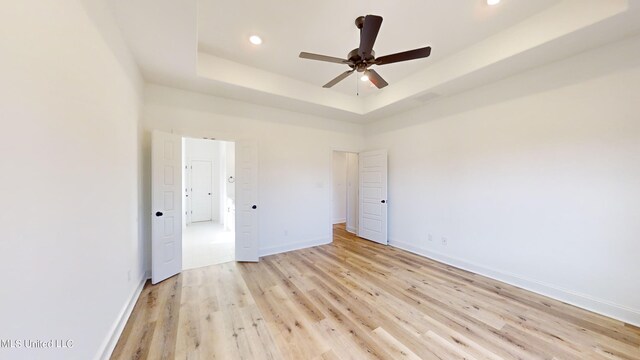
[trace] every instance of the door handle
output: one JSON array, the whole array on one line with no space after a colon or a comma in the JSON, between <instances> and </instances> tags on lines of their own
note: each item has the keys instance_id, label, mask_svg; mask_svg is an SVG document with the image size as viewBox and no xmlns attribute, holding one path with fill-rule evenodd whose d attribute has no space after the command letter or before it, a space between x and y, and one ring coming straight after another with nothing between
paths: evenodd
<instances>
[{"instance_id":1,"label":"door handle","mask_svg":"<svg viewBox=\"0 0 640 360\"><path fill-rule=\"evenodd\" d=\"M208 193L208 195L211 195L211 193Z\"/></svg>"},{"instance_id":2,"label":"door handle","mask_svg":"<svg viewBox=\"0 0 640 360\"><path fill-rule=\"evenodd\" d=\"M384 203L382 204L386 203L386 200L381 200L381 203Z\"/></svg>"},{"instance_id":3,"label":"door handle","mask_svg":"<svg viewBox=\"0 0 640 360\"><path fill-rule=\"evenodd\" d=\"M253 209L257 209L257 205L253 205L252 208Z\"/></svg>"},{"instance_id":4,"label":"door handle","mask_svg":"<svg viewBox=\"0 0 640 360\"><path fill-rule=\"evenodd\" d=\"M164 216L163 215L163 213L159 211L154 214L158 217Z\"/></svg>"}]
</instances>

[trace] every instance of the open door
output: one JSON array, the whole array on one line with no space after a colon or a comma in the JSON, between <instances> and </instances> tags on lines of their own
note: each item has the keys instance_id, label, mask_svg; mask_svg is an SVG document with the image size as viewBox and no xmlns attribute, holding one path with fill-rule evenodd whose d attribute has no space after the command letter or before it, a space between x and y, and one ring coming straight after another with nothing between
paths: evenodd
<instances>
[{"instance_id":1,"label":"open door","mask_svg":"<svg viewBox=\"0 0 640 360\"><path fill-rule=\"evenodd\" d=\"M172 134L154 131L152 137L152 283L155 284L180 272L182 268L182 205L181 192L182 182L181 161L182 141L180 136Z\"/></svg>"},{"instance_id":2,"label":"open door","mask_svg":"<svg viewBox=\"0 0 640 360\"><path fill-rule=\"evenodd\" d=\"M377 150L375 151L363 152L359 154L359 182L360 186L359 197L359 213L358 236L376 242L386 245L388 244L387 231L387 150Z\"/></svg>"},{"instance_id":3,"label":"open door","mask_svg":"<svg viewBox=\"0 0 640 360\"><path fill-rule=\"evenodd\" d=\"M247 262L257 262L259 259L258 236L258 149L256 141L236 141L236 248L235 252L236 256L236 261Z\"/></svg>"}]
</instances>

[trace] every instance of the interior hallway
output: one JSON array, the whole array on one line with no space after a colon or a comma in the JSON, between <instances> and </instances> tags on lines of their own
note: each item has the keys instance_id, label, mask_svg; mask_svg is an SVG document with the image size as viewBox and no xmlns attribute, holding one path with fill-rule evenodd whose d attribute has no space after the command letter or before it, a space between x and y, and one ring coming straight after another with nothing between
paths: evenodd
<instances>
[{"instance_id":1,"label":"interior hallway","mask_svg":"<svg viewBox=\"0 0 640 360\"><path fill-rule=\"evenodd\" d=\"M183 269L190 269L233 261L235 260L234 243L235 241L234 232L225 230L224 225L210 221L208 222L198 222L189 224L185 229L183 233Z\"/></svg>"}]
</instances>

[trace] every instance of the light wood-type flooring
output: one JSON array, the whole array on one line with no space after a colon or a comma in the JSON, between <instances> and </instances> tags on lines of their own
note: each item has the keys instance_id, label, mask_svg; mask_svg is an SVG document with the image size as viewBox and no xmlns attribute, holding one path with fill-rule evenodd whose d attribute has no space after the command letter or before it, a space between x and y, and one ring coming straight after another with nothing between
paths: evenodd
<instances>
[{"instance_id":1,"label":"light wood-type flooring","mask_svg":"<svg viewBox=\"0 0 640 360\"><path fill-rule=\"evenodd\" d=\"M186 271L155 286L147 284L140 297L113 354L112 359L453 359L640 359L640 329L533 293L400 250L359 239L337 225L332 244L265 257L258 263L228 263Z\"/></svg>"}]
</instances>

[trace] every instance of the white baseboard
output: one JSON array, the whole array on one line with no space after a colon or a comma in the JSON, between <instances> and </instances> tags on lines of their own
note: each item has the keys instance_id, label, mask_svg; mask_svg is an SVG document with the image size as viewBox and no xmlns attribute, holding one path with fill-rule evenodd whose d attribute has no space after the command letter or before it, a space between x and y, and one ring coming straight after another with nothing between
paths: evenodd
<instances>
[{"instance_id":1,"label":"white baseboard","mask_svg":"<svg viewBox=\"0 0 640 360\"><path fill-rule=\"evenodd\" d=\"M111 356L120 337L128 320L150 274L149 272L146 272L142 278L138 286L121 312L117 320L112 327L108 337L105 340L98 354L100 359L104 360L108 360Z\"/></svg>"},{"instance_id":2,"label":"white baseboard","mask_svg":"<svg viewBox=\"0 0 640 360\"><path fill-rule=\"evenodd\" d=\"M282 253L316 246L328 244L332 242L332 238L326 237L315 239L305 241L292 243L261 249L259 250L260 257Z\"/></svg>"},{"instance_id":3,"label":"white baseboard","mask_svg":"<svg viewBox=\"0 0 640 360\"><path fill-rule=\"evenodd\" d=\"M334 226L336 224L338 224L346 223L346 218L341 218L343 219L334 219L333 222Z\"/></svg>"},{"instance_id":4,"label":"white baseboard","mask_svg":"<svg viewBox=\"0 0 640 360\"><path fill-rule=\"evenodd\" d=\"M478 274L496 280L542 295L609 317L640 327L640 310L630 308L604 300L595 298L591 296L560 288L556 286L538 281L525 278L518 275L497 270L488 267L464 260L452 257L407 243L400 241L390 239L389 245L432 259L436 261Z\"/></svg>"},{"instance_id":5,"label":"white baseboard","mask_svg":"<svg viewBox=\"0 0 640 360\"><path fill-rule=\"evenodd\" d=\"M347 226L346 228L347 232L354 234L357 234L357 229L355 227L351 227Z\"/></svg>"}]
</instances>

